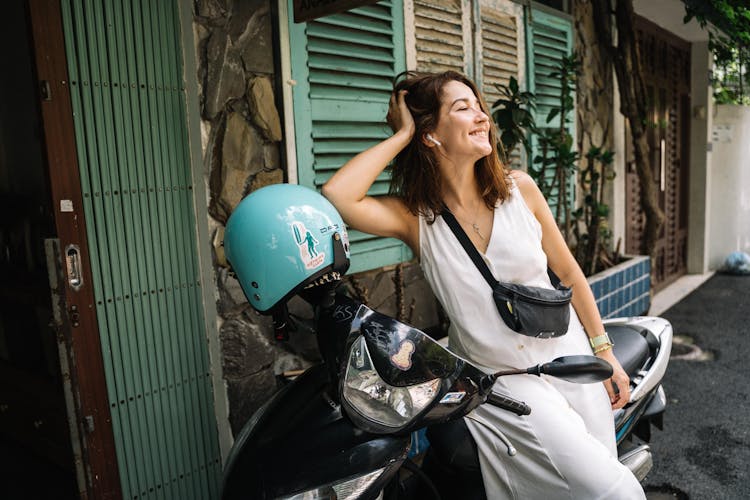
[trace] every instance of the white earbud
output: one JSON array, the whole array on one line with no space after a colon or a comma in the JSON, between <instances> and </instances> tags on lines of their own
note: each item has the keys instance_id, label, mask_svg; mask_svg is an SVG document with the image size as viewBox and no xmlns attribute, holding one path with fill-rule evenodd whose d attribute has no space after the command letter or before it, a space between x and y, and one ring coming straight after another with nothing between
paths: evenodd
<instances>
[{"instance_id":1,"label":"white earbud","mask_svg":"<svg viewBox=\"0 0 750 500\"><path fill-rule=\"evenodd\" d=\"M428 140L434 143L435 145L440 146L442 145L441 142L432 137L431 134L427 133L426 136L427 140Z\"/></svg>"}]
</instances>

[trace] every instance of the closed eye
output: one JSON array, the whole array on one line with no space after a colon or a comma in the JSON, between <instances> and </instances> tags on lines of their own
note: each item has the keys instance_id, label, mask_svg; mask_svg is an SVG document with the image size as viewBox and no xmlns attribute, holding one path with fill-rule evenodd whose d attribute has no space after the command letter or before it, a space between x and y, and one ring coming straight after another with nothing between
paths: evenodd
<instances>
[{"instance_id":1,"label":"closed eye","mask_svg":"<svg viewBox=\"0 0 750 500\"><path fill-rule=\"evenodd\" d=\"M451 105L455 110L460 111L467 110L475 106L479 109L479 103L475 99L463 98L459 98L454 101Z\"/></svg>"}]
</instances>

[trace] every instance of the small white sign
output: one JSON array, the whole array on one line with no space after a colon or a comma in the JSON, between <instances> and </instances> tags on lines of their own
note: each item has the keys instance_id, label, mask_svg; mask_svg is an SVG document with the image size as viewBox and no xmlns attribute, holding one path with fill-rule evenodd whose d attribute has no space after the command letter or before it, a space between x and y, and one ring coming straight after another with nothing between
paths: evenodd
<instances>
[{"instance_id":1,"label":"small white sign","mask_svg":"<svg viewBox=\"0 0 750 500\"><path fill-rule=\"evenodd\" d=\"M731 143L733 135L733 125L729 124L715 124L713 128L712 135L712 141L722 143Z\"/></svg>"},{"instance_id":2,"label":"small white sign","mask_svg":"<svg viewBox=\"0 0 750 500\"><path fill-rule=\"evenodd\" d=\"M69 200L65 199L60 201L60 211L63 212L72 212L74 211L73 204L72 200Z\"/></svg>"}]
</instances>

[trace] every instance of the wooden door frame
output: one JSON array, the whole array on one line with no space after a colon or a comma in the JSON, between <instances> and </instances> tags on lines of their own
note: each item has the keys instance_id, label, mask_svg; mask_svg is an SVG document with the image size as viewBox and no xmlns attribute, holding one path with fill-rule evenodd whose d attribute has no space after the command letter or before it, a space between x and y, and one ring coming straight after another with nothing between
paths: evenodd
<instances>
[{"instance_id":1,"label":"wooden door frame","mask_svg":"<svg viewBox=\"0 0 750 500\"><path fill-rule=\"evenodd\" d=\"M55 222L63 258L68 245L76 245L80 250L83 281L81 288L73 289L66 278L63 290L66 314L62 315L62 331L70 348L71 383L76 403L76 424L81 438L86 485L79 485L79 490L86 492L84 498L120 499L122 495L113 432L92 283L75 136L66 59L60 0L28 0L37 79L40 90L40 105Z\"/></svg>"}]
</instances>

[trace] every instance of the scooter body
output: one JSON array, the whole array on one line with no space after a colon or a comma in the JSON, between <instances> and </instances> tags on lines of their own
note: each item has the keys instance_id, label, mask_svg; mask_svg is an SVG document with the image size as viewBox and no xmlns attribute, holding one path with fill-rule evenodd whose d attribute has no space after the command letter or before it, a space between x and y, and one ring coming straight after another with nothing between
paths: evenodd
<instances>
[{"instance_id":1,"label":"scooter body","mask_svg":"<svg viewBox=\"0 0 750 500\"><path fill-rule=\"evenodd\" d=\"M666 396L661 383L670 358L673 334L672 326L667 320L656 317L635 317L606 320L605 326L615 344L615 354L631 380L631 392L630 403L624 408L616 410L614 414L616 436L619 460L629 468L639 480L643 480L652 467L653 461L648 442L651 438L651 427L663 429L663 416L666 406Z\"/></svg>"},{"instance_id":2,"label":"scooter body","mask_svg":"<svg viewBox=\"0 0 750 500\"><path fill-rule=\"evenodd\" d=\"M335 305L318 314L316 320L318 343L325 362L310 368L282 389L254 414L237 436L224 470L223 499L368 498L374 498L394 476L407 456L411 443L410 435L372 434L357 427L343 414L338 395L338 367L354 314L360 305L344 296L337 296Z\"/></svg>"},{"instance_id":3,"label":"scooter body","mask_svg":"<svg viewBox=\"0 0 750 500\"><path fill-rule=\"evenodd\" d=\"M250 498L259 499L294 498L299 492L316 492L312 498L360 498L375 497L392 478L407 455L411 442L409 436L373 435L359 430L342 414L340 406L331 400L328 394L331 382L323 364L308 370L277 394L253 416L238 436L227 463L222 497L226 499Z\"/></svg>"},{"instance_id":4,"label":"scooter body","mask_svg":"<svg viewBox=\"0 0 750 500\"><path fill-rule=\"evenodd\" d=\"M386 497L409 498L417 491L439 491L443 498L453 498L450 488L458 486L461 498L482 498L484 493L475 445L461 417L473 408L492 399L494 404L522 414L525 405L499 399L490 393L494 380L459 358L448 360L424 334L340 295L333 306L317 313L316 326L323 364L309 369L278 393L252 417L238 436L225 468L222 498L294 499L313 498L376 498L386 492ZM618 443L631 467L640 477L651 468L650 451L644 443L632 444L635 436L645 434L652 424L660 425L665 399L659 384L669 358L672 330L668 322L657 318L630 318L607 321L607 328L615 344L615 352L630 375L634 386L629 406L615 413ZM438 376L428 390L430 402L408 413L408 418L391 422L384 412L379 419L367 414L368 405L356 402L376 393L360 390L362 376L357 369L375 371L385 380L377 387L397 391ZM407 457L413 431L427 427L431 445L419 469ZM405 488L401 470L409 468L413 477L422 477L423 486ZM366 363L362 369L363 350Z\"/></svg>"}]
</instances>

